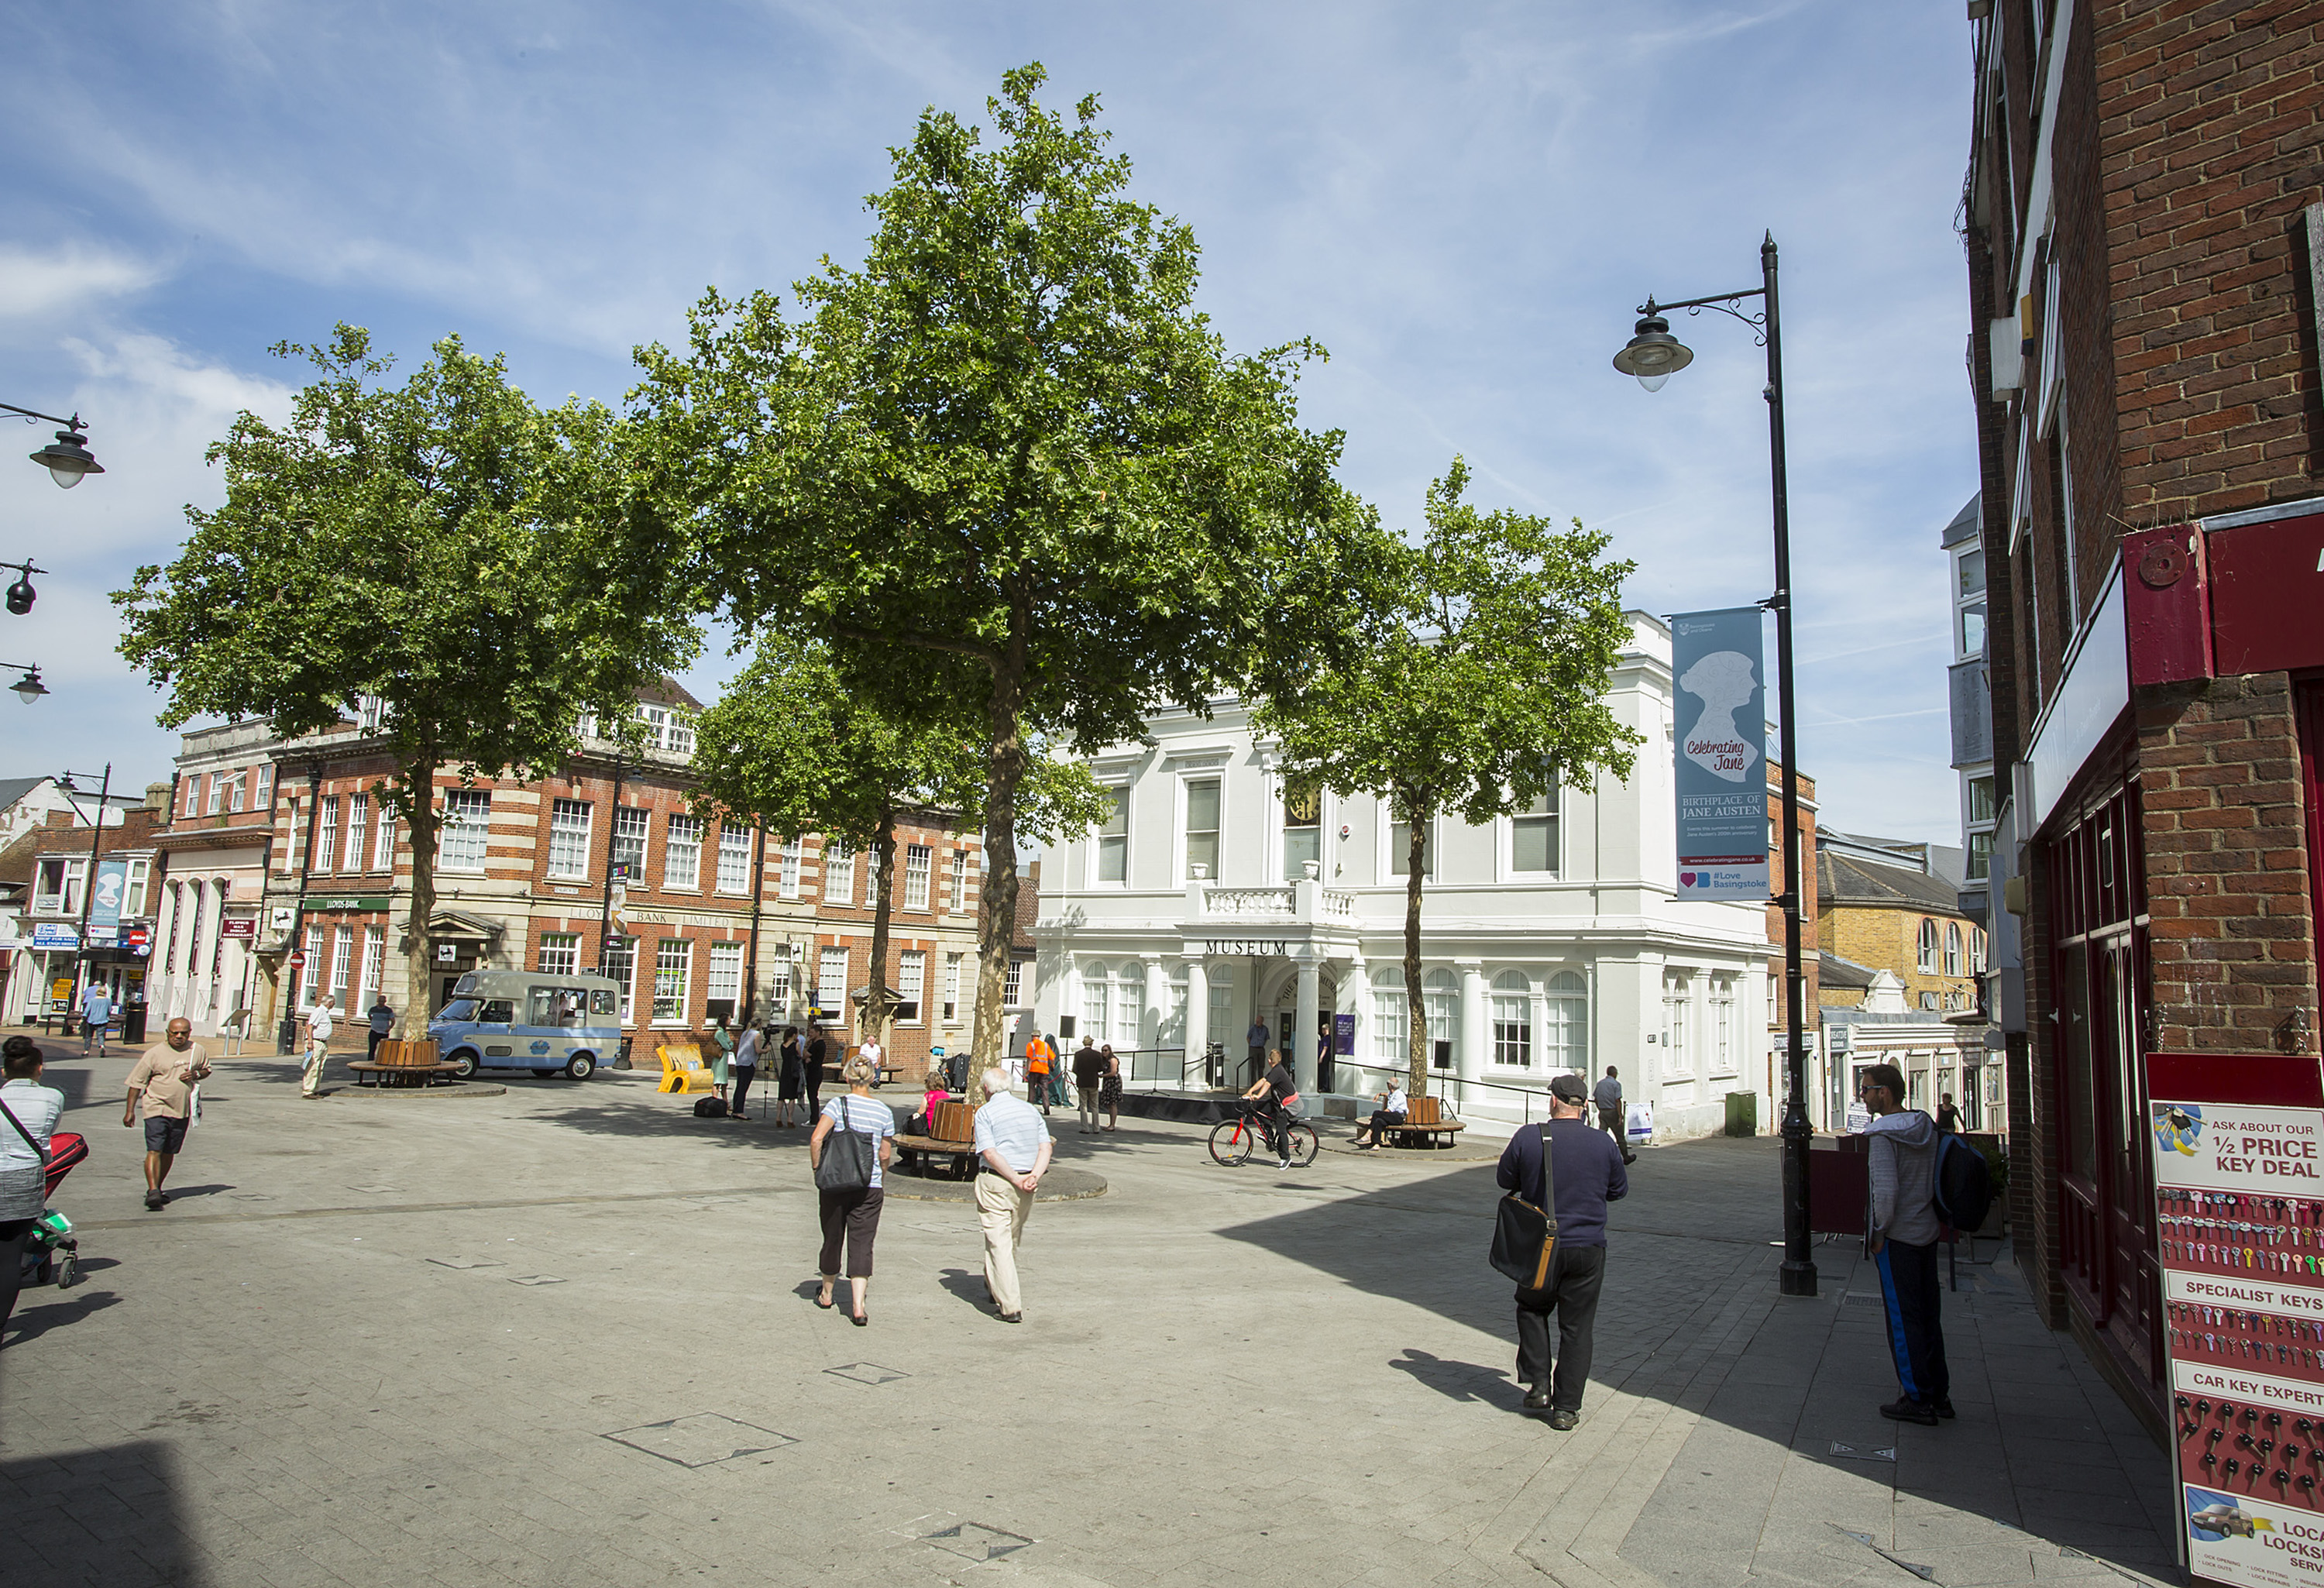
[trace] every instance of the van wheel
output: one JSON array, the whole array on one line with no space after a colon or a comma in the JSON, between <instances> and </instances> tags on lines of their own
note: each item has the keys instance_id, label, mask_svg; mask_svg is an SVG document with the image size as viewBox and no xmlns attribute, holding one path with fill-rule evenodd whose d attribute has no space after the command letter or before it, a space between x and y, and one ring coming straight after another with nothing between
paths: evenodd
<instances>
[{"instance_id":1,"label":"van wheel","mask_svg":"<svg viewBox=\"0 0 2324 1588\"><path fill-rule=\"evenodd\" d=\"M586 1053L578 1053L572 1056L565 1068L566 1076L577 1081L586 1080L593 1074L597 1065L594 1056Z\"/></svg>"},{"instance_id":2,"label":"van wheel","mask_svg":"<svg viewBox=\"0 0 2324 1588\"><path fill-rule=\"evenodd\" d=\"M455 1066L453 1074L455 1079L464 1081L473 1078L478 1066L478 1057L474 1050L461 1049L450 1054L446 1061Z\"/></svg>"}]
</instances>

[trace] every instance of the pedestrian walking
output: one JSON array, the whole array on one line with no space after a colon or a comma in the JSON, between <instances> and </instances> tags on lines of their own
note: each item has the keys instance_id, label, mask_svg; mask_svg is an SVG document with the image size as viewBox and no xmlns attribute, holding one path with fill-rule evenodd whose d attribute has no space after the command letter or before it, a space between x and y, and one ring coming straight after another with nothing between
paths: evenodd
<instances>
[{"instance_id":1,"label":"pedestrian walking","mask_svg":"<svg viewBox=\"0 0 2324 1588\"><path fill-rule=\"evenodd\" d=\"M1360 1150L1376 1150L1382 1141L1384 1131L1409 1122L1408 1098L1400 1080L1392 1079L1387 1090L1375 1094L1378 1104L1367 1125L1355 1133L1353 1140Z\"/></svg>"},{"instance_id":2,"label":"pedestrian walking","mask_svg":"<svg viewBox=\"0 0 2324 1588\"><path fill-rule=\"evenodd\" d=\"M368 1033L367 1060L375 1060L377 1048L392 1030L395 1013L382 993L367 1011Z\"/></svg>"},{"instance_id":3,"label":"pedestrian walking","mask_svg":"<svg viewBox=\"0 0 2324 1588\"><path fill-rule=\"evenodd\" d=\"M1108 1119L1103 1130L1111 1132L1118 1129L1119 1111L1122 1089L1122 1077L1119 1060L1110 1043L1102 1048L1106 1066L1101 1083L1101 1103L1107 1112Z\"/></svg>"},{"instance_id":4,"label":"pedestrian walking","mask_svg":"<svg viewBox=\"0 0 2324 1588\"><path fill-rule=\"evenodd\" d=\"M301 1076L300 1091L302 1097L312 1099L320 1095L320 1085L327 1057L327 1041L335 1029L336 1018L332 994L326 991L318 999L308 1017L307 1054Z\"/></svg>"},{"instance_id":5,"label":"pedestrian walking","mask_svg":"<svg viewBox=\"0 0 2324 1588\"><path fill-rule=\"evenodd\" d=\"M1961 1113L1956 1105L1952 1094L1941 1094L1941 1103L1935 1116L1935 1127L1940 1133L1958 1133L1961 1124Z\"/></svg>"},{"instance_id":6,"label":"pedestrian walking","mask_svg":"<svg viewBox=\"0 0 2324 1588\"><path fill-rule=\"evenodd\" d=\"M1866 1251L1878 1270L1891 1348L1904 1395L1879 1408L1885 1417L1930 1426L1953 1415L1940 1315L1942 1289L1938 1260L1940 1223L1934 1205L1938 1129L1926 1113L1903 1107L1904 1079L1897 1066L1876 1063L1860 1074L1859 1094L1871 1119L1866 1132L1869 1138L1869 1187Z\"/></svg>"},{"instance_id":7,"label":"pedestrian walking","mask_svg":"<svg viewBox=\"0 0 2324 1588\"><path fill-rule=\"evenodd\" d=\"M1617 1066L1609 1066L1594 1089L1593 1100L1598 1112L1600 1127L1612 1138L1625 1165L1635 1163L1636 1156L1628 1145L1623 1093Z\"/></svg>"},{"instance_id":8,"label":"pedestrian walking","mask_svg":"<svg viewBox=\"0 0 2324 1588\"><path fill-rule=\"evenodd\" d=\"M93 983L82 991L81 1000L83 1050L84 1057L88 1055L93 1038L97 1056L106 1056L106 1033L114 1013L114 1007L107 990L102 983Z\"/></svg>"},{"instance_id":9,"label":"pedestrian walking","mask_svg":"<svg viewBox=\"0 0 2324 1588\"><path fill-rule=\"evenodd\" d=\"M746 1119L745 1110L749 1091L755 1079L761 1042L761 1031L755 1025L746 1025L738 1042L732 1064L733 1099L729 1117L737 1120Z\"/></svg>"},{"instance_id":10,"label":"pedestrian walking","mask_svg":"<svg viewBox=\"0 0 2324 1588\"><path fill-rule=\"evenodd\" d=\"M65 1104L61 1091L42 1085L43 1052L25 1036L9 1037L0 1049L0 1330L4 1332L20 1292L23 1251L34 1224L45 1210L47 1166L52 1134Z\"/></svg>"},{"instance_id":11,"label":"pedestrian walking","mask_svg":"<svg viewBox=\"0 0 2324 1588\"><path fill-rule=\"evenodd\" d=\"M800 1101L803 1095L807 1063L798 1031L795 1027L786 1027L781 1044L777 1081L779 1091L775 1120L778 1128L788 1128L803 1122Z\"/></svg>"},{"instance_id":12,"label":"pedestrian walking","mask_svg":"<svg viewBox=\"0 0 2324 1588\"><path fill-rule=\"evenodd\" d=\"M821 1113L820 1091L824 1083L829 1044L825 1029L817 1023L810 1027L811 1039L807 1048L803 1080L807 1110L804 1119L816 1119Z\"/></svg>"},{"instance_id":13,"label":"pedestrian walking","mask_svg":"<svg viewBox=\"0 0 2324 1588\"><path fill-rule=\"evenodd\" d=\"M1105 1065L1104 1056L1091 1039L1085 1038L1072 1060L1074 1083L1077 1096L1077 1129L1080 1134L1095 1133L1098 1125L1099 1093Z\"/></svg>"},{"instance_id":14,"label":"pedestrian walking","mask_svg":"<svg viewBox=\"0 0 2324 1588\"><path fill-rule=\"evenodd\" d=\"M985 1069L979 1080L985 1101L976 1113L972 1140L980 1159L973 1187L984 1246L984 1271L988 1295L1002 1322L1020 1323L1023 1307L1016 1260L1035 1194L1051 1161L1055 1143L1041 1114L1013 1094L1004 1072L996 1067Z\"/></svg>"},{"instance_id":15,"label":"pedestrian walking","mask_svg":"<svg viewBox=\"0 0 2324 1588\"><path fill-rule=\"evenodd\" d=\"M168 1021L164 1042L147 1048L127 1076L123 1126L133 1126L142 1112L145 1140L145 1207L150 1211L161 1210L170 1200L162 1187L180 1150L195 1108L195 1087L211 1073L207 1050L192 1040L190 1022L182 1016Z\"/></svg>"},{"instance_id":16,"label":"pedestrian walking","mask_svg":"<svg viewBox=\"0 0 2324 1588\"><path fill-rule=\"evenodd\" d=\"M891 1110L869 1096L875 1068L858 1055L844 1064L841 1076L850 1089L824 1107L809 1142L809 1156L818 1188L822 1245L819 1256L817 1307L832 1307L844 1244L845 1274L851 1288L851 1322L861 1327L869 1322L864 1304L873 1265L873 1247L884 1197L883 1171L891 1158L895 1128ZM826 1176L824 1159L835 1152L830 1140L835 1130L853 1138Z\"/></svg>"},{"instance_id":17,"label":"pedestrian walking","mask_svg":"<svg viewBox=\"0 0 2324 1588\"><path fill-rule=\"evenodd\" d=\"M1550 1213L1556 1227L1549 1282L1543 1289L1517 1289L1517 1378L1526 1388L1524 1404L1528 1410L1548 1410L1551 1428L1565 1432L1576 1427L1592 1353L1594 1320L1604 1278L1608 1205L1628 1195L1627 1175L1615 1146L1584 1119L1591 1093L1580 1075L1562 1074L1551 1081L1550 1122L1522 1129L1508 1141L1497 1168L1497 1183ZM1559 1335L1554 1359L1549 1338L1549 1319L1555 1313Z\"/></svg>"},{"instance_id":18,"label":"pedestrian walking","mask_svg":"<svg viewBox=\"0 0 2324 1588\"><path fill-rule=\"evenodd\" d=\"M1026 1070L1028 1101L1039 1105L1044 1115L1048 1113L1048 1088L1050 1070L1056 1057L1054 1046L1036 1029L1026 1048Z\"/></svg>"}]
</instances>

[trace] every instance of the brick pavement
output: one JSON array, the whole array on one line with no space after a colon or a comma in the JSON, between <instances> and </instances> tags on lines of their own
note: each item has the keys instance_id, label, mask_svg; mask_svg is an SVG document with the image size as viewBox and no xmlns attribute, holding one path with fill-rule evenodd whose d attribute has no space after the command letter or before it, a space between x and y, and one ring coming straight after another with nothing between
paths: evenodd
<instances>
[{"instance_id":1,"label":"brick pavement","mask_svg":"<svg viewBox=\"0 0 2324 1588\"><path fill-rule=\"evenodd\" d=\"M1301 1173L1211 1166L1193 1129L1127 1121L1117 1137L1060 1137L1060 1160L1103 1174L1106 1196L1038 1208L1025 1244L1027 1324L1003 1326L977 1307L979 1248L966 1208L898 1200L883 1223L866 1330L808 1306L814 1240L800 1132L699 1121L641 1079L512 1083L496 1099L298 1102L290 1062L254 1057L223 1065L165 1214L139 1209L136 1142L113 1113L127 1059L57 1065L97 1150L58 1198L83 1227L92 1277L75 1292L30 1291L0 1369L0 1558L45 1568L29 1580L116 1585L613 1583L697 1581L1139 1588L1236 1583L1499 1584L1904 1581L1903 1560L1949 1583L2170 1579L2163 1458L2061 1339L2039 1329L2008 1267L1977 1267L1949 1313L1961 1419L1936 1431L1886 1426L1871 1408L1895 1391L1852 1261L1825 1245L1823 1299L1782 1303L1773 1294L1775 1160L1769 1141L1707 1141L1644 1153L1632 1201L1618 1208L1593 1387L1581 1430L1563 1436L1517 1414L1506 1286L1483 1267L1491 1168L1333 1156ZM1833 1455L1832 1442L1895 1452L1894 1462Z\"/></svg>"}]
</instances>

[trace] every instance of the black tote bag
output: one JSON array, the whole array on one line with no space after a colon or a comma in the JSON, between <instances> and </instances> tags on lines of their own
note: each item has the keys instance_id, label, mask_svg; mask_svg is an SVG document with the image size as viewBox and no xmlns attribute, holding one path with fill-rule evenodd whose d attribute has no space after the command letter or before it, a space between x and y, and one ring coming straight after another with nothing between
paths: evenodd
<instances>
[{"instance_id":1,"label":"black tote bag","mask_svg":"<svg viewBox=\"0 0 2324 1588\"><path fill-rule=\"evenodd\" d=\"M1491 1266L1526 1290L1546 1290L1554 1269L1556 1228L1551 1145L1545 1128L1536 1125L1543 1158L1543 1190L1547 1207L1537 1206L1515 1192L1506 1194L1499 1205L1489 1254Z\"/></svg>"},{"instance_id":2,"label":"black tote bag","mask_svg":"<svg viewBox=\"0 0 2324 1588\"><path fill-rule=\"evenodd\" d=\"M878 1148L878 1138L871 1132L853 1130L848 1095L839 1099L841 1113L839 1122L825 1140L820 1162L816 1170L816 1182L819 1191L843 1192L866 1189L871 1186Z\"/></svg>"}]
</instances>

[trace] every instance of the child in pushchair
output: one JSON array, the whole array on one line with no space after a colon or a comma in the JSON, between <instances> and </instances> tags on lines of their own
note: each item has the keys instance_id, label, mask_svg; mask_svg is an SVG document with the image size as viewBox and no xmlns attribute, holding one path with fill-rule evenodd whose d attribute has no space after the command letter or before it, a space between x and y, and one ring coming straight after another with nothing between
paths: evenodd
<instances>
[{"instance_id":1,"label":"child in pushchair","mask_svg":"<svg viewBox=\"0 0 2324 1588\"><path fill-rule=\"evenodd\" d=\"M69 1170L88 1156L88 1144L81 1135L53 1130L62 1110L62 1094L40 1085L42 1055L28 1038L18 1036L0 1045L0 1069L6 1078L0 1085L0 1325L5 1322L23 1283L69 1286L78 1279L78 1245L69 1219L45 1205Z\"/></svg>"}]
</instances>

